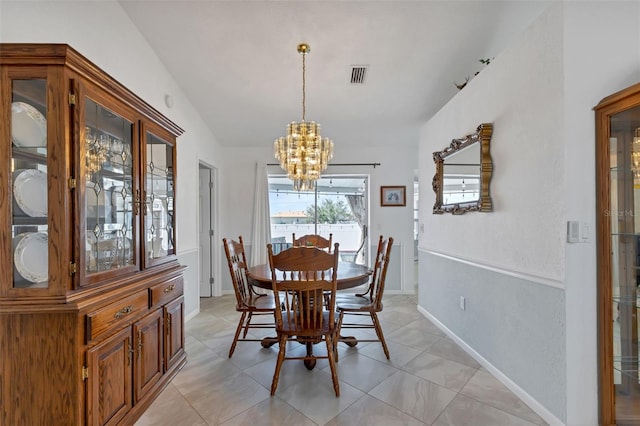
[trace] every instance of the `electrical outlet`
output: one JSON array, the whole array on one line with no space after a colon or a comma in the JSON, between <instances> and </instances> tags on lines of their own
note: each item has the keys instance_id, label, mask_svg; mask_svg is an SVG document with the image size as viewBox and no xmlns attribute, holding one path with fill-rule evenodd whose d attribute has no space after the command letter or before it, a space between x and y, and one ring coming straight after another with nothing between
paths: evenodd
<instances>
[{"instance_id":1,"label":"electrical outlet","mask_svg":"<svg viewBox=\"0 0 640 426\"><path fill-rule=\"evenodd\" d=\"M460 297L459 302L460 308L461 310L465 310L465 306L466 300L465 302L465 297L461 296Z\"/></svg>"}]
</instances>

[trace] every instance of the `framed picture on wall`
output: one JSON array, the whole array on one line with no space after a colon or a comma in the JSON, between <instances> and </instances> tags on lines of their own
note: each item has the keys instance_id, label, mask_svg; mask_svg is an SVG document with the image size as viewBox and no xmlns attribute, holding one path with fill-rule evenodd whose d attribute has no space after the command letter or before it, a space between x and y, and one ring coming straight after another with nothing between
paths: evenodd
<instances>
[{"instance_id":1,"label":"framed picture on wall","mask_svg":"<svg viewBox=\"0 0 640 426\"><path fill-rule=\"evenodd\" d=\"M406 206L406 186L381 186L380 188L381 206Z\"/></svg>"}]
</instances>

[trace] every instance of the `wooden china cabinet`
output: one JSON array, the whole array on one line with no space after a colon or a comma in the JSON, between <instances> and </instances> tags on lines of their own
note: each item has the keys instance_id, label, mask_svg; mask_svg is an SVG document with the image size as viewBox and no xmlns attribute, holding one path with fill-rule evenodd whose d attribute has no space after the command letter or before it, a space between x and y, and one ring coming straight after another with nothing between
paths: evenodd
<instances>
[{"instance_id":1,"label":"wooden china cabinet","mask_svg":"<svg viewBox=\"0 0 640 426\"><path fill-rule=\"evenodd\" d=\"M600 381L600 425L640 425L640 269L640 83L628 88L604 98L595 108L596 122L596 132L598 239L598 313Z\"/></svg>"},{"instance_id":2,"label":"wooden china cabinet","mask_svg":"<svg viewBox=\"0 0 640 426\"><path fill-rule=\"evenodd\" d=\"M62 44L0 44L0 353L0 425L74 425L133 424L185 363L182 266L177 261L175 239L176 138L183 130L71 48Z\"/></svg>"}]
</instances>

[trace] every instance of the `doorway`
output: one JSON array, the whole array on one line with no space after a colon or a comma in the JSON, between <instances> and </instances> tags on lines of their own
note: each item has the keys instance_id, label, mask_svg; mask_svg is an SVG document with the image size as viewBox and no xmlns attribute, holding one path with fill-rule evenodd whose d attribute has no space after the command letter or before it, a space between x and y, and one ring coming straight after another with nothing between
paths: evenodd
<instances>
[{"instance_id":1,"label":"doorway","mask_svg":"<svg viewBox=\"0 0 640 426\"><path fill-rule=\"evenodd\" d=\"M216 258L214 241L215 233L214 221L215 213L214 206L215 170L211 167L203 163L199 163L199 216L198 214L199 222L198 226L199 232L199 263L200 267L199 276L199 293L200 297L211 297L220 294L216 291L215 274L215 262L212 260Z\"/></svg>"},{"instance_id":2,"label":"doorway","mask_svg":"<svg viewBox=\"0 0 640 426\"><path fill-rule=\"evenodd\" d=\"M419 260L418 249L420 232L419 213L419 183L418 170L414 170L413 193L413 200L414 240L413 248L414 266L414 291L416 295L418 294L419 266Z\"/></svg>"}]
</instances>

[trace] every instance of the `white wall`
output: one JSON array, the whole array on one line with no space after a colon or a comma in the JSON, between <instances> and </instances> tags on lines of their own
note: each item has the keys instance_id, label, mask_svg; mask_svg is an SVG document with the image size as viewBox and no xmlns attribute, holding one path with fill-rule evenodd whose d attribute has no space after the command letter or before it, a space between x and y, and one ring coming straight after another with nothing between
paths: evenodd
<instances>
[{"instance_id":1,"label":"white wall","mask_svg":"<svg viewBox=\"0 0 640 426\"><path fill-rule=\"evenodd\" d=\"M395 238L394 246L398 246L399 256L393 258L391 262L400 262L400 274L402 282L388 287L399 288L399 292L414 293L413 214L413 183L414 171L418 166L415 147L401 148L394 146L385 147L355 148L340 145L340 141L334 141L336 145L335 154L332 163L381 163L378 167L363 167L331 166L329 172L339 174L368 174L370 186L370 236L374 245L377 245L377 237L381 234ZM217 244L221 245L222 237L235 238L242 234L246 247L251 246L252 219L254 195L255 162L275 163L271 143L265 143L265 148L224 148L225 163L221 166L221 198L220 235ZM379 193L381 185L407 185L407 207L380 207ZM226 271L222 271L223 292L230 292L232 288ZM269 171L275 173L281 171L278 166L271 166ZM323 123L328 130L330 123ZM431 177L426 184L430 187Z\"/></svg>"},{"instance_id":2,"label":"white wall","mask_svg":"<svg viewBox=\"0 0 640 426\"><path fill-rule=\"evenodd\" d=\"M495 212L483 214L475 213L457 217L430 215L434 195L426 188L421 188L421 221L426 227L420 241L420 259L434 268L420 271L420 308L430 314L481 359L517 393L551 423L561 422L570 425L598 425L597 337L595 211L595 136L593 107L604 97L640 80L640 2L569 2L553 5L522 36L518 38L422 128L420 147L420 181L434 175L430 152L442 148L451 138L462 136L483 121L494 122L494 136L490 145L495 168L491 186ZM580 220L590 225L590 242L579 244L566 244L566 220ZM451 289L477 297L466 312L455 308L457 297Z\"/></svg>"},{"instance_id":3,"label":"white wall","mask_svg":"<svg viewBox=\"0 0 640 426\"><path fill-rule=\"evenodd\" d=\"M564 153L557 148L562 142L562 81L561 44L562 34L559 28L551 28L555 31L528 32L530 40L521 41L540 48L535 55L521 53L523 49L511 50L498 56L423 127L420 150L421 166L420 180L425 181L433 176L435 170L430 152L444 149L452 140L473 132L481 122L492 122L494 127L491 148L494 167L491 188L494 212L489 213L473 213L462 216L430 214L436 195L426 186L421 193L421 220L426 230L419 242L420 248L449 254L521 273L531 274L558 284L564 278L563 227L564 209L561 200L562 162Z\"/></svg>"},{"instance_id":4,"label":"white wall","mask_svg":"<svg viewBox=\"0 0 640 426\"><path fill-rule=\"evenodd\" d=\"M493 123L491 151L494 167L491 188L494 212L459 215L432 215L431 210L435 197L430 188L421 188L420 222L425 226L419 242L421 274L419 280L419 304L481 357L494 373L498 371L518 386L525 401L537 401L547 419L565 419L565 360L563 285L564 277L564 249L563 154L563 83L562 8L557 8L551 13L545 13L509 48L498 56L423 127L420 142L420 180L424 181L435 172L430 153L443 148L452 140L473 132L478 124L485 122ZM458 307L458 296L466 297L467 309L462 312Z\"/></svg>"},{"instance_id":5,"label":"white wall","mask_svg":"<svg viewBox=\"0 0 640 426\"><path fill-rule=\"evenodd\" d=\"M178 138L178 159L177 206L197 206L198 192L198 159L202 160L213 166L221 164L221 155L217 141L173 79L116 1L85 2L71 1L16 2L3 0L0 4L0 42L22 42L65 43L70 45L185 130L184 134ZM197 256L182 256L183 253L190 253L198 247L198 238L196 214L198 209L180 208L177 217L177 246L179 259L190 268L198 270L198 265L192 262ZM185 312L188 317L199 310L198 281L192 282L193 273L185 274ZM170 109L163 103L166 93L173 97L175 105Z\"/></svg>"}]
</instances>

